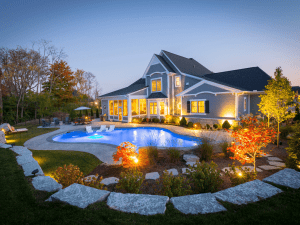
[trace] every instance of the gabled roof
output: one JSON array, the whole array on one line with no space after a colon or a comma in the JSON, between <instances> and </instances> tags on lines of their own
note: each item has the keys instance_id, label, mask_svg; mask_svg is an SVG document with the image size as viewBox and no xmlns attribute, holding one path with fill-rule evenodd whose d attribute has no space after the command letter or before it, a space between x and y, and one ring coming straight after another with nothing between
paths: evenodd
<instances>
[{"instance_id":1,"label":"gabled roof","mask_svg":"<svg viewBox=\"0 0 300 225\"><path fill-rule=\"evenodd\" d=\"M300 87L298 86L293 86L292 89L294 92L297 92L297 90L299 95L300 91Z\"/></svg>"},{"instance_id":2,"label":"gabled roof","mask_svg":"<svg viewBox=\"0 0 300 225\"><path fill-rule=\"evenodd\" d=\"M268 83L268 80L272 79L271 78L271 77L258 67L252 67L250 68L241 69L217 73L207 74L201 77L204 79L231 87L245 91L252 91L254 90L259 91L263 91Z\"/></svg>"},{"instance_id":3,"label":"gabled roof","mask_svg":"<svg viewBox=\"0 0 300 225\"><path fill-rule=\"evenodd\" d=\"M151 93L148 98L148 99L159 98L167 98L167 96L160 92L154 92L156 93Z\"/></svg>"},{"instance_id":4,"label":"gabled roof","mask_svg":"<svg viewBox=\"0 0 300 225\"><path fill-rule=\"evenodd\" d=\"M162 50L162 54L163 52L171 62L167 62L170 63L168 64L173 63L180 72L185 73L190 75L199 76L203 76L201 75L212 73L212 72L195 60L191 58L186 58L169 52L164 50Z\"/></svg>"},{"instance_id":5,"label":"gabled roof","mask_svg":"<svg viewBox=\"0 0 300 225\"><path fill-rule=\"evenodd\" d=\"M169 72L175 72L163 58L164 57L162 57L159 55L155 54L155 55L158 59Z\"/></svg>"},{"instance_id":6,"label":"gabled roof","mask_svg":"<svg viewBox=\"0 0 300 225\"><path fill-rule=\"evenodd\" d=\"M144 78L140 78L140 79L136 81L127 87L102 95L98 97L101 97L114 96L130 94L131 93L145 88L146 87L145 83L145 79Z\"/></svg>"}]
</instances>

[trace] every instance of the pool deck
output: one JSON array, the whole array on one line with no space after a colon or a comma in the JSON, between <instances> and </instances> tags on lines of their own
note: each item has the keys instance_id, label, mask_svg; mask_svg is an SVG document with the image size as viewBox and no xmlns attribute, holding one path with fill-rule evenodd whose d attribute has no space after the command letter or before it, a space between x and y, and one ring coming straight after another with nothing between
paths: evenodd
<instances>
[{"instance_id":1,"label":"pool deck","mask_svg":"<svg viewBox=\"0 0 300 225\"><path fill-rule=\"evenodd\" d=\"M85 130L86 125L61 125L58 130L35 137L25 142L24 146L32 150L66 150L86 152L94 155L101 161L108 164L114 164L112 156L116 149L117 146L108 144L96 143L61 143L50 141L55 136L69 131L80 130ZM158 127L167 129L173 132L178 134L198 137L202 138L207 137L216 141L224 140L229 141L229 136L227 132L217 131L211 131L191 130L178 126L155 124L136 124L116 122L110 122L108 121L100 122L99 119L94 121L90 124L94 130L95 129L100 127L100 125L105 125L107 126L114 125L118 128L125 127ZM214 133L214 136L210 135Z\"/></svg>"}]
</instances>

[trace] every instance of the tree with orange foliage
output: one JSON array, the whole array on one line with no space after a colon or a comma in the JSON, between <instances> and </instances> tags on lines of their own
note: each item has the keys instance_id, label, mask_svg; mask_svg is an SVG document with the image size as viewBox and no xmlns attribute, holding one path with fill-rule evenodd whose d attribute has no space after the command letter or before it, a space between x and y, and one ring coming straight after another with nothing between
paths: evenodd
<instances>
[{"instance_id":1,"label":"tree with orange foliage","mask_svg":"<svg viewBox=\"0 0 300 225\"><path fill-rule=\"evenodd\" d=\"M137 166L138 160L137 155L138 157L138 153L136 153L137 146L134 145L129 142L122 142L117 148L117 152L114 153L113 156L114 161L117 162L122 156L122 166L126 168Z\"/></svg>"},{"instance_id":2,"label":"tree with orange foliage","mask_svg":"<svg viewBox=\"0 0 300 225\"><path fill-rule=\"evenodd\" d=\"M235 138L235 142L232 146L227 148L229 150L234 153L234 157L230 157L231 159L235 159L239 161L243 164L248 163L252 163L254 167L254 172L256 172L256 158L258 154L263 154L263 150L260 148L265 147L275 139L276 132L274 128L268 127L267 123L261 122L255 117L250 116L241 120L242 125L236 130L232 132L231 136Z\"/></svg>"}]
</instances>

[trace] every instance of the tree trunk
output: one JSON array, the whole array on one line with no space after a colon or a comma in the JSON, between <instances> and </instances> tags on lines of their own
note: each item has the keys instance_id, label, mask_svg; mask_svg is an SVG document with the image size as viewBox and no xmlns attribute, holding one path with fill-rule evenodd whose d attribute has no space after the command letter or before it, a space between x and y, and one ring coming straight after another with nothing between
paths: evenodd
<instances>
[{"instance_id":1,"label":"tree trunk","mask_svg":"<svg viewBox=\"0 0 300 225\"><path fill-rule=\"evenodd\" d=\"M279 134L280 128L279 127L280 123L278 121L278 128L277 141L277 147L279 147Z\"/></svg>"},{"instance_id":2,"label":"tree trunk","mask_svg":"<svg viewBox=\"0 0 300 225\"><path fill-rule=\"evenodd\" d=\"M3 122L3 108L2 93L2 70L0 67L0 124L4 123Z\"/></svg>"},{"instance_id":3,"label":"tree trunk","mask_svg":"<svg viewBox=\"0 0 300 225\"><path fill-rule=\"evenodd\" d=\"M269 112L267 118L268 116L268 129L269 127Z\"/></svg>"},{"instance_id":4,"label":"tree trunk","mask_svg":"<svg viewBox=\"0 0 300 225\"><path fill-rule=\"evenodd\" d=\"M22 103L21 114L21 118L23 118L24 110L24 93L22 96Z\"/></svg>"}]
</instances>

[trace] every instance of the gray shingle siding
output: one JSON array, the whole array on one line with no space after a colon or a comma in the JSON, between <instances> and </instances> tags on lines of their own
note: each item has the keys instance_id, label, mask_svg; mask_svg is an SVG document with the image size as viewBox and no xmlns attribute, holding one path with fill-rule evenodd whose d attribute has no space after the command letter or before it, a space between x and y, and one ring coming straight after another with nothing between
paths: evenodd
<instances>
[{"instance_id":1,"label":"gray shingle siding","mask_svg":"<svg viewBox=\"0 0 300 225\"><path fill-rule=\"evenodd\" d=\"M260 113L258 104L260 103L261 99L259 96L260 95L250 95L250 113L252 113L254 115L258 114L259 113Z\"/></svg>"},{"instance_id":2,"label":"gray shingle siding","mask_svg":"<svg viewBox=\"0 0 300 225\"><path fill-rule=\"evenodd\" d=\"M147 95L147 90L145 87L145 89L138 91L132 94L133 95Z\"/></svg>"},{"instance_id":3,"label":"gray shingle siding","mask_svg":"<svg viewBox=\"0 0 300 225\"><path fill-rule=\"evenodd\" d=\"M195 84L201 81L198 79L186 76L181 76L184 77L184 83L182 83L184 86L184 90L185 90L189 88ZM189 83L188 85L186 84Z\"/></svg>"},{"instance_id":4,"label":"gray shingle siding","mask_svg":"<svg viewBox=\"0 0 300 225\"><path fill-rule=\"evenodd\" d=\"M101 104L102 109L102 113L104 116L104 114L108 115L108 108L109 110L108 104L108 100L102 100L101 102L102 106Z\"/></svg>"},{"instance_id":5,"label":"gray shingle siding","mask_svg":"<svg viewBox=\"0 0 300 225\"><path fill-rule=\"evenodd\" d=\"M166 71L161 64L153 64L155 65L151 65L146 75L149 75L155 72L166 72Z\"/></svg>"},{"instance_id":6,"label":"gray shingle siding","mask_svg":"<svg viewBox=\"0 0 300 225\"><path fill-rule=\"evenodd\" d=\"M194 89L187 93L185 94L194 94L205 91L214 92L228 92L227 90L217 87L207 84L202 84L202 85Z\"/></svg>"},{"instance_id":7,"label":"gray shingle siding","mask_svg":"<svg viewBox=\"0 0 300 225\"><path fill-rule=\"evenodd\" d=\"M240 116L248 114L248 95L239 95L238 98L238 117L240 117ZM244 97L246 97L246 111L244 111Z\"/></svg>"}]
</instances>

